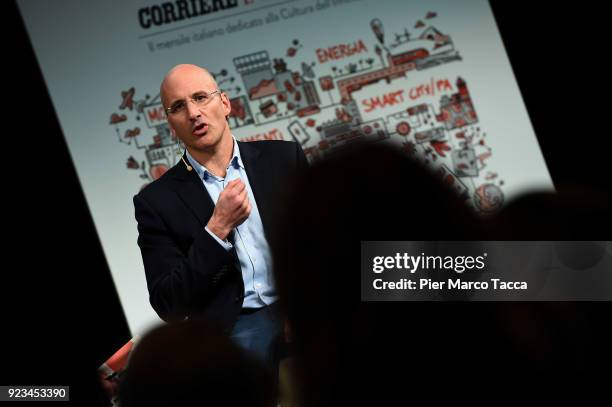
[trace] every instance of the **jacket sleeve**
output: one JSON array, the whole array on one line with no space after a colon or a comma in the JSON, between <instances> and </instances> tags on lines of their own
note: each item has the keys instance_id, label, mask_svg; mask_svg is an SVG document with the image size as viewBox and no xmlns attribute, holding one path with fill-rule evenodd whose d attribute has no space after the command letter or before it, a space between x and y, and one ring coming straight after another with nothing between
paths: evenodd
<instances>
[{"instance_id":1,"label":"jacket sleeve","mask_svg":"<svg viewBox=\"0 0 612 407\"><path fill-rule=\"evenodd\" d=\"M192 244L187 253L182 250L171 234L163 220L141 195L134 196L135 216L138 223L138 243L142 255L151 305L160 317L166 321L182 320L189 316L193 310L199 309L210 300L214 286L222 274L228 271L228 267L235 260L231 252L227 252L204 228L196 235Z\"/></svg>"}]
</instances>

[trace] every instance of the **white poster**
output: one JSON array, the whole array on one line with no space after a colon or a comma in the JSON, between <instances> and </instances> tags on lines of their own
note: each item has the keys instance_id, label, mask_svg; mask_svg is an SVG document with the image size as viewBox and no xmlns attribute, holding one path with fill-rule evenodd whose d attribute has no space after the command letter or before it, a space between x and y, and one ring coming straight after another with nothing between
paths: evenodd
<instances>
[{"instance_id":1,"label":"white poster","mask_svg":"<svg viewBox=\"0 0 612 407\"><path fill-rule=\"evenodd\" d=\"M487 1L271 0L84 1L80 0L20 0L19 4L91 212L132 333L137 335L159 320L149 303L131 197L177 162L182 151L169 132L159 97L159 85L166 72L177 63L192 63L208 68L231 100L233 109L230 124L238 140L280 139L300 141L309 160L316 161L338 147L354 140L394 143L438 173L476 212L493 213L511 198L531 190L552 190L553 186Z\"/></svg>"}]
</instances>

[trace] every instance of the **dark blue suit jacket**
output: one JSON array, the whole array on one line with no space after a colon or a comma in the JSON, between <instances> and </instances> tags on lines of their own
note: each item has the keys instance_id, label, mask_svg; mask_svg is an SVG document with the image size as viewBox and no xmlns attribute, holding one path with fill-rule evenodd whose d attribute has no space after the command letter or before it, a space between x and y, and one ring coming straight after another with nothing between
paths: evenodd
<instances>
[{"instance_id":1,"label":"dark blue suit jacket","mask_svg":"<svg viewBox=\"0 0 612 407\"><path fill-rule=\"evenodd\" d=\"M204 229L213 213L214 204L195 170L189 171L181 160L160 178L149 185L134 197L135 213L139 232L138 243L142 254L151 304L156 312L165 321L182 320L186 318L205 318L214 320L222 325L226 331L231 330L241 309L244 296L244 286L240 266L234 251L228 252ZM261 141L246 143L238 142L242 159L261 217L265 233L269 236L274 198L289 177L307 168L308 163L298 143L281 141Z\"/></svg>"}]
</instances>

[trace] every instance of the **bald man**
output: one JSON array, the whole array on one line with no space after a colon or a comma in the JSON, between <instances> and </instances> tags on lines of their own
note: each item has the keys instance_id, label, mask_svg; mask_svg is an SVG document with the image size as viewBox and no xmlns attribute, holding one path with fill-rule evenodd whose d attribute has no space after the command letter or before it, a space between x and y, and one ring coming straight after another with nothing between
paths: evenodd
<instances>
[{"instance_id":1,"label":"bald man","mask_svg":"<svg viewBox=\"0 0 612 407\"><path fill-rule=\"evenodd\" d=\"M218 322L237 343L273 365L277 362L275 356L283 321L276 303L277 295L272 274L272 261L266 236L269 231L275 194L288 177L308 167L302 148L297 143L282 141L238 142L233 136L226 119L232 110L228 96L219 89L213 77L206 69L193 65L178 65L169 71L163 80L160 89L162 104L166 110L169 129L186 147L185 153L177 164L133 198L139 234L138 243L142 254L151 305L162 319L168 321L203 318Z\"/></svg>"}]
</instances>

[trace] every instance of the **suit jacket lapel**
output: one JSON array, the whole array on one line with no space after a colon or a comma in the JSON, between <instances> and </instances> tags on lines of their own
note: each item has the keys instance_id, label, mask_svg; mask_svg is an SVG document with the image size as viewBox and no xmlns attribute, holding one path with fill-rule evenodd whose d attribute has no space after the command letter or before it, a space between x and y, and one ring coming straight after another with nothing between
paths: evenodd
<instances>
[{"instance_id":1,"label":"suit jacket lapel","mask_svg":"<svg viewBox=\"0 0 612 407\"><path fill-rule=\"evenodd\" d=\"M253 146L252 143L238 142L239 147L242 160L246 170L250 185L254 195L266 235L269 235L269 224L270 216L269 212L270 204L270 199L272 191L271 179L267 161L261 157L261 151Z\"/></svg>"},{"instance_id":2,"label":"suit jacket lapel","mask_svg":"<svg viewBox=\"0 0 612 407\"><path fill-rule=\"evenodd\" d=\"M188 171L182 161L177 164L176 173L174 177L175 182L173 186L175 190L180 197L193 212L202 224L204 228L213 214L214 204L210 196L204 186L195 169ZM186 162L188 162L185 154L183 157Z\"/></svg>"}]
</instances>

